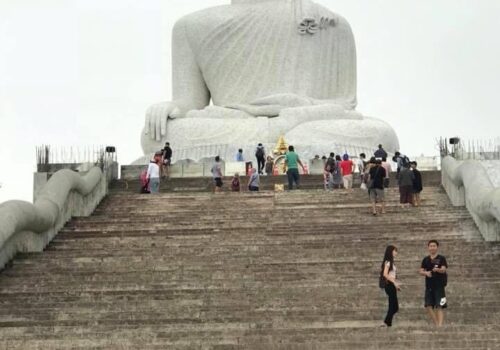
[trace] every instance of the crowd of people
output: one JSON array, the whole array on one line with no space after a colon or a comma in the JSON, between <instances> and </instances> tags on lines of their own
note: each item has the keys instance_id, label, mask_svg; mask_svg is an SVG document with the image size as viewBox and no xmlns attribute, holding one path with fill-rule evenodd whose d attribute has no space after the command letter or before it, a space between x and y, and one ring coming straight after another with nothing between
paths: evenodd
<instances>
[{"instance_id":1,"label":"crowd of people","mask_svg":"<svg viewBox=\"0 0 500 350\"><path fill-rule=\"evenodd\" d=\"M352 191L354 176L356 173L359 177L360 188L367 190L372 204L372 215L385 214L385 191L390 185L390 175L393 170L391 164L388 160L388 155L381 144L368 161L365 153L361 153L355 163L353 162L348 154L341 155L336 155L332 152L328 158L324 159L324 186L325 190L333 190L343 188ZM403 155L397 151L392 159L396 166L396 180L398 184L400 195L400 202L401 208L407 208L420 205L420 194L423 189L422 177L420 172L417 168L418 164L414 161L410 161L407 156Z\"/></svg>"},{"instance_id":2,"label":"crowd of people","mask_svg":"<svg viewBox=\"0 0 500 350\"><path fill-rule=\"evenodd\" d=\"M372 206L372 215L385 214L385 191L390 185L390 175L393 171L392 166L388 159L388 154L380 144L368 161L365 153L361 153L355 162L346 152L342 155L331 152L328 158L323 156L324 167L323 174L325 190L345 189L352 192L356 174L359 178L360 188L367 190ZM396 179L399 187L401 208L407 208L420 205L420 194L423 189L421 172L417 168L418 164L399 152L395 152L392 159L396 166ZM142 192L159 193L160 179L169 177L173 152L168 141L162 150L156 152L147 169L141 174ZM242 148L238 150L235 157L236 162L246 162L249 180L246 186L249 191L258 191L260 187L260 175L274 175L275 161L271 155L267 155L264 147L260 142L255 149L256 168L253 167L251 162L245 161ZM299 166L305 174L305 166L292 145L284 155L284 164L288 180L288 189L300 188L300 177ZM214 183L214 192L221 192L223 187L223 166L221 158L217 156L211 169ZM240 175L236 173L231 182L231 190L237 192L243 189L240 182ZM319 155L314 160L320 160Z\"/></svg>"},{"instance_id":3,"label":"crowd of people","mask_svg":"<svg viewBox=\"0 0 500 350\"><path fill-rule=\"evenodd\" d=\"M270 156L266 156L265 150L262 144L258 144L255 155L257 160L258 168L249 167L249 177L247 185L247 189L252 192L256 192L259 191L260 185L260 176L264 174L264 170L267 176L273 175L274 171L274 159ZM305 167L297 153L295 151L294 146L289 146L287 152L284 157L284 165L287 170L287 174L289 189L298 188L300 187L300 178L299 165L304 173ZM231 182L231 191L235 192L239 192L242 190L239 173L236 172ZM243 151L239 149L235 159L239 162L244 162ZM215 176L214 167L211 171L214 177L215 189L216 192L220 192L221 188L218 184Z\"/></svg>"}]
</instances>

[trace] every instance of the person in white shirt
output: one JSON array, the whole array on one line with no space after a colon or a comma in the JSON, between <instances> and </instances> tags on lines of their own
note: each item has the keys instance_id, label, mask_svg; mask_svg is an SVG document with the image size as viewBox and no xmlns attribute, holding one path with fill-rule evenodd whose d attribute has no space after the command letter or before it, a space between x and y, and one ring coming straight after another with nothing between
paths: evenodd
<instances>
[{"instance_id":1,"label":"person in white shirt","mask_svg":"<svg viewBox=\"0 0 500 350\"><path fill-rule=\"evenodd\" d=\"M211 172L214 180L215 186L214 192L222 192L223 183L222 178L223 178L222 169L222 165L221 160L219 156L215 156L215 162L211 169Z\"/></svg>"},{"instance_id":2,"label":"person in white shirt","mask_svg":"<svg viewBox=\"0 0 500 350\"><path fill-rule=\"evenodd\" d=\"M361 153L356 161L356 167L358 171L361 184L365 183L364 182L364 178L366 163L366 155L365 153Z\"/></svg>"},{"instance_id":3,"label":"person in white shirt","mask_svg":"<svg viewBox=\"0 0 500 350\"><path fill-rule=\"evenodd\" d=\"M161 152L156 152L154 158L150 162L148 166L147 175L146 175L149 182L150 192L153 193L159 193L160 185L160 165L162 154Z\"/></svg>"}]
</instances>

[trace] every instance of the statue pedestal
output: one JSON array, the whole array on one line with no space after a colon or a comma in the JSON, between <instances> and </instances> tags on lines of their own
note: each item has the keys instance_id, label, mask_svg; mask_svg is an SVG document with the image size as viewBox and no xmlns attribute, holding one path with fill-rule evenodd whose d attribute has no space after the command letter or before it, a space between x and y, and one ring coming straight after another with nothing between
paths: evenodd
<instances>
[{"instance_id":1,"label":"statue pedestal","mask_svg":"<svg viewBox=\"0 0 500 350\"><path fill-rule=\"evenodd\" d=\"M220 155L222 159L232 161L238 149L243 149L245 160L255 160L255 149L258 143L262 143L266 149L266 154L271 154L279 137L283 135L288 144L293 145L301 158L305 160L313 159L315 155L326 155L332 152L339 154L347 153L351 155L358 155L363 152L370 156L376 148L378 144L382 144L391 153L399 149L399 143L395 131L386 123L378 119L367 117L359 119L342 119L320 120L301 123L287 132L280 126L273 125L275 118L259 117L261 118L229 119L203 118L182 118L169 120L167 134L160 143L149 139L149 135L143 135L143 144L148 154L133 164L146 164L153 153L161 149L166 141L170 142L174 151L174 161L190 159L195 161Z\"/></svg>"}]
</instances>

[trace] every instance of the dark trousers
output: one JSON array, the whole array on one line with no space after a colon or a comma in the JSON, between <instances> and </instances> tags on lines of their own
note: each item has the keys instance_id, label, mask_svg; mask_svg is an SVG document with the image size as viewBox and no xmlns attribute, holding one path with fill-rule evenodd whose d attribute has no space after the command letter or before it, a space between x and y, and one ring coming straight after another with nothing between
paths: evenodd
<instances>
[{"instance_id":1,"label":"dark trousers","mask_svg":"<svg viewBox=\"0 0 500 350\"><path fill-rule=\"evenodd\" d=\"M293 168L287 170L288 182L288 189L292 191L293 187L294 181L295 183L297 188L298 188L300 184L300 180L299 173L298 169Z\"/></svg>"},{"instance_id":2,"label":"dark trousers","mask_svg":"<svg viewBox=\"0 0 500 350\"><path fill-rule=\"evenodd\" d=\"M413 202L413 187L411 186L401 186L399 187L400 195L400 203L403 204L408 204L406 203L412 204Z\"/></svg>"},{"instance_id":3,"label":"dark trousers","mask_svg":"<svg viewBox=\"0 0 500 350\"><path fill-rule=\"evenodd\" d=\"M384 322L388 327L392 326L393 316L398 312L399 308L397 293L396 287L395 287L393 283L388 282L385 288L385 291L388 296L388 311L385 319Z\"/></svg>"},{"instance_id":4,"label":"dark trousers","mask_svg":"<svg viewBox=\"0 0 500 350\"><path fill-rule=\"evenodd\" d=\"M249 186L249 191L254 192L255 192L259 191L259 187L253 186Z\"/></svg>"},{"instance_id":5,"label":"dark trousers","mask_svg":"<svg viewBox=\"0 0 500 350\"><path fill-rule=\"evenodd\" d=\"M261 174L262 174L265 167L265 158L263 157L257 157L258 173Z\"/></svg>"},{"instance_id":6,"label":"dark trousers","mask_svg":"<svg viewBox=\"0 0 500 350\"><path fill-rule=\"evenodd\" d=\"M385 178L384 181L384 188L389 188L390 184L390 178Z\"/></svg>"}]
</instances>

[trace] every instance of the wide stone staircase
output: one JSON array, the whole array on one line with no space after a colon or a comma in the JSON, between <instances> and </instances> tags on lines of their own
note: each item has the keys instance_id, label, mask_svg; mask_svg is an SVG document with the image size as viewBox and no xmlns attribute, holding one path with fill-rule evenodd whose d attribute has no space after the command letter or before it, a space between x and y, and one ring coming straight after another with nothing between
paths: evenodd
<instances>
[{"instance_id":1,"label":"wide stone staircase","mask_svg":"<svg viewBox=\"0 0 500 350\"><path fill-rule=\"evenodd\" d=\"M188 192L202 192L213 191L214 183L211 177L197 177L195 178L176 178L169 180L162 180L160 184L162 192L171 192L175 193ZM134 180L127 179L115 180L110 187L111 193L135 193L140 192L141 187L138 173ZM303 190L309 190L324 189L324 184L323 175L302 175L300 178L300 188ZM288 186L286 176L260 176L260 190L274 190L276 184L284 185L285 190ZM439 186L441 182L441 172L437 171L426 171L422 173L424 183L428 186ZM241 176L240 181L242 186L242 191L247 191L246 187L248 180L248 176ZM225 177L223 180L225 189L230 189L232 177ZM397 186L396 173L392 172L390 182L391 186ZM359 188L360 182L360 178L358 174L354 175L354 185Z\"/></svg>"},{"instance_id":2,"label":"wide stone staircase","mask_svg":"<svg viewBox=\"0 0 500 350\"><path fill-rule=\"evenodd\" d=\"M452 207L440 187L426 187L421 208L398 209L396 188L388 190L388 213L374 217L368 214L367 192L357 189L353 192L312 190L278 193L168 193L157 195L142 195L117 190L104 201L90 218L74 218L42 253L20 254L0 275L0 349L259 349L266 350L395 349L500 349L500 244L484 242L466 209ZM445 328L437 329L428 322L423 307L424 280L417 273L429 239L438 239L449 264L448 303ZM401 309L391 329L381 327L387 304L385 293L378 288L378 273L386 244L396 244L400 250L396 265L404 287L399 296Z\"/></svg>"}]
</instances>

